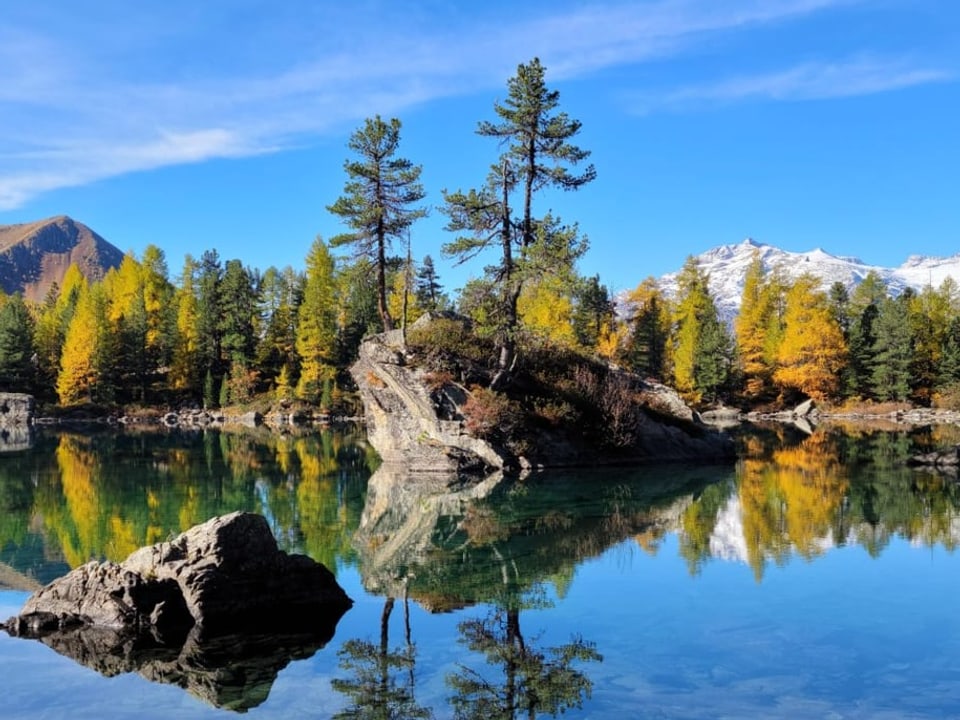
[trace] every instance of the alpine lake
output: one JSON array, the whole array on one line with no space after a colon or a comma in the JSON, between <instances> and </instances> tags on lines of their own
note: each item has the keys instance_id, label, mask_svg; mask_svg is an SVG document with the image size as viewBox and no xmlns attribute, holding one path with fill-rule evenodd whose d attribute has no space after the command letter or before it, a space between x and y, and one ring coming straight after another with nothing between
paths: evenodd
<instances>
[{"instance_id":1,"label":"alpine lake","mask_svg":"<svg viewBox=\"0 0 960 720\"><path fill-rule=\"evenodd\" d=\"M118 648L110 658L88 651L65 655L38 641L0 635L0 718L226 718L241 712L257 718L734 718L960 718L960 484L955 477L906 466L909 455L960 442L960 428L824 424L810 435L785 424L738 430L739 461L721 466L659 466L540 472L519 480L445 481L381 468L360 427L313 431L298 436L264 432L74 432L45 430L0 454L0 621L17 613L32 590L92 559L120 561L136 548L168 539L210 517L241 509L263 514L283 550L307 554L331 568L354 603L324 646L268 637L221 648L207 657L162 662Z\"/></svg>"}]
</instances>

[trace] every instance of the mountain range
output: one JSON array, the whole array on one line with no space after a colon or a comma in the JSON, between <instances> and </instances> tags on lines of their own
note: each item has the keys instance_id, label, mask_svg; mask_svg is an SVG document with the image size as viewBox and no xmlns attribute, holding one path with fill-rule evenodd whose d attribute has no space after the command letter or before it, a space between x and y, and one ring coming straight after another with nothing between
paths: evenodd
<instances>
[{"instance_id":1,"label":"mountain range","mask_svg":"<svg viewBox=\"0 0 960 720\"><path fill-rule=\"evenodd\" d=\"M836 256L819 249L800 253L787 251L746 238L742 243L716 247L695 257L701 268L709 274L709 286L722 318L730 323L739 311L745 276L755 254L759 254L764 267L767 272L779 267L788 279L794 279L803 273L810 273L823 280L823 289L827 290L836 282L841 282L851 291L870 271L878 274L886 283L891 294L897 296L908 287L918 290L928 285L938 287L948 276L960 282L960 254L947 258L911 256L899 267L889 268L868 264L857 258ZM661 276L657 282L666 294L673 296L678 292L678 271Z\"/></svg>"},{"instance_id":2,"label":"mountain range","mask_svg":"<svg viewBox=\"0 0 960 720\"><path fill-rule=\"evenodd\" d=\"M7 294L21 293L28 301L42 302L53 283L61 284L68 267L74 262L89 281L99 280L112 268L119 267L125 254L88 227L66 216L58 216L37 222L0 226L0 289Z\"/></svg>"}]
</instances>

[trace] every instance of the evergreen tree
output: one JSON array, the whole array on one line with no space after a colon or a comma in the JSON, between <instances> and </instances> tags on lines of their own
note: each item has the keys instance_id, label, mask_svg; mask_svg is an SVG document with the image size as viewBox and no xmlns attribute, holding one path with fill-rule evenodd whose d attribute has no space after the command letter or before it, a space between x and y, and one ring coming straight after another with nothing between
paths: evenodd
<instances>
[{"instance_id":1,"label":"evergreen tree","mask_svg":"<svg viewBox=\"0 0 960 720\"><path fill-rule=\"evenodd\" d=\"M951 319L944 337L941 355L942 359L939 369L937 388L942 391L952 387L960 383L960 316L954 315Z\"/></svg>"},{"instance_id":2,"label":"evergreen tree","mask_svg":"<svg viewBox=\"0 0 960 720\"><path fill-rule=\"evenodd\" d=\"M533 213L533 195L544 188L577 189L595 178L595 169L589 164L580 175L571 173L570 168L585 160L590 154L570 142L580 131L581 123L557 111L560 92L548 89L545 83L545 69L537 58L526 64L520 64L514 77L508 80L507 96L503 103L493 104L500 122L480 122L477 134L496 139L505 150L492 169L484 189L444 194L445 212L450 219L447 229L464 234L444 247L444 252L463 261L499 242L502 260L492 272L502 308L498 313L498 372L492 383L494 387L506 382L516 354L516 333L519 323L518 304L524 282L530 282L532 273L523 267L538 242L555 242L559 236L553 231L543 232L542 227L548 220L538 220ZM522 195L519 223L513 223L510 198L515 189ZM514 258L514 243L519 245L520 257ZM578 241L577 235L564 234L571 241Z\"/></svg>"},{"instance_id":3,"label":"evergreen tree","mask_svg":"<svg viewBox=\"0 0 960 720\"><path fill-rule=\"evenodd\" d=\"M913 400L923 404L929 404L937 384L943 359L942 354L950 320L954 313L952 301L953 286L951 282L946 288L935 289L931 286L924 287L918 294L911 294L907 301L911 339L910 382Z\"/></svg>"},{"instance_id":4,"label":"evergreen tree","mask_svg":"<svg viewBox=\"0 0 960 720\"><path fill-rule=\"evenodd\" d=\"M19 294L6 298L0 311L0 389L7 392L24 392L29 393L33 391L34 370L33 355L33 338L34 322L23 299Z\"/></svg>"},{"instance_id":5,"label":"evergreen tree","mask_svg":"<svg viewBox=\"0 0 960 720\"><path fill-rule=\"evenodd\" d=\"M258 322L260 339L255 354L255 365L264 383L280 382L279 375L285 372L285 383L290 384L299 375L299 364L295 349L298 310L302 299L304 277L288 266L282 272L273 267L269 268L261 278Z\"/></svg>"},{"instance_id":6,"label":"evergreen tree","mask_svg":"<svg viewBox=\"0 0 960 720\"><path fill-rule=\"evenodd\" d=\"M339 268L335 275L335 293L337 300L337 327L335 365L344 366L351 364L356 357L363 337L368 334L377 332L382 329L378 307L378 289L372 264L367 258L360 258Z\"/></svg>"},{"instance_id":7,"label":"evergreen tree","mask_svg":"<svg viewBox=\"0 0 960 720\"><path fill-rule=\"evenodd\" d=\"M407 159L395 157L399 146L401 122L395 118L386 124L378 114L350 137L348 146L360 159L346 161L344 167L348 177L344 194L328 207L329 211L342 218L352 231L332 238L331 247L349 244L356 246L355 256L369 259L377 272L378 310L384 329L391 330L394 326L387 308L387 252L393 239L403 236L414 222L426 215L426 208L412 207L426 196L420 180L422 166L415 166Z\"/></svg>"},{"instance_id":8,"label":"evergreen tree","mask_svg":"<svg viewBox=\"0 0 960 720\"><path fill-rule=\"evenodd\" d=\"M909 310L910 296L906 293L896 299L884 298L879 307L875 330L876 335L872 349L872 359L870 365L870 378L873 395L880 400L905 400L910 392L912 349L912 336L909 319Z\"/></svg>"},{"instance_id":9,"label":"evergreen tree","mask_svg":"<svg viewBox=\"0 0 960 720\"><path fill-rule=\"evenodd\" d=\"M445 309L449 303L443 292L442 286L439 281L439 277L436 271L433 259L430 255L426 255L423 259L421 266L417 272L415 293L416 293L417 302L424 310L432 312Z\"/></svg>"},{"instance_id":10,"label":"evergreen tree","mask_svg":"<svg viewBox=\"0 0 960 720\"><path fill-rule=\"evenodd\" d=\"M871 302L862 311L859 315L852 320L848 335L848 361L843 373L843 391L845 395L866 398L872 398L871 364L873 357L875 339L875 325L878 313L878 304Z\"/></svg>"},{"instance_id":11,"label":"evergreen tree","mask_svg":"<svg viewBox=\"0 0 960 720\"><path fill-rule=\"evenodd\" d=\"M630 322L630 332L624 352L624 359L628 367L637 373L660 380L665 379L671 320L668 304L655 280L651 277L641 282L631 293L628 300L634 309Z\"/></svg>"},{"instance_id":12,"label":"evergreen tree","mask_svg":"<svg viewBox=\"0 0 960 720\"><path fill-rule=\"evenodd\" d=\"M601 284L597 274L589 278L581 279L575 288L574 301L573 328L578 343L583 347L589 349L596 349L605 327L609 327L614 317L614 307L607 287Z\"/></svg>"},{"instance_id":13,"label":"evergreen tree","mask_svg":"<svg viewBox=\"0 0 960 720\"><path fill-rule=\"evenodd\" d=\"M198 369L202 376L209 372L219 381L223 379L224 373L222 346L222 329L221 284L223 272L217 250L207 250L202 255L197 269L196 290L196 325Z\"/></svg>"},{"instance_id":14,"label":"evergreen tree","mask_svg":"<svg viewBox=\"0 0 960 720\"><path fill-rule=\"evenodd\" d=\"M243 266L240 260L234 259L225 263L218 293L220 312L219 332L221 336L221 345L224 361L230 365L238 364L248 367L252 361L256 342L254 322L257 311L257 296L253 273Z\"/></svg>"}]
</instances>

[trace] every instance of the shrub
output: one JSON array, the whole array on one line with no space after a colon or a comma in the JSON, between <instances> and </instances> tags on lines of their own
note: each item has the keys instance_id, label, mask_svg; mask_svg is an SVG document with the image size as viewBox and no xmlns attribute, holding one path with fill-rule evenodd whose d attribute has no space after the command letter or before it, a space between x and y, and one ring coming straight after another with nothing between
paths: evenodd
<instances>
[{"instance_id":1,"label":"shrub","mask_svg":"<svg viewBox=\"0 0 960 720\"><path fill-rule=\"evenodd\" d=\"M452 358L463 358L478 363L489 364L493 356L493 347L489 340L478 338L471 330L469 323L464 319L448 317L435 317L428 322L409 328L407 332L407 345L409 350L422 355L427 359L435 361Z\"/></svg>"},{"instance_id":2,"label":"shrub","mask_svg":"<svg viewBox=\"0 0 960 720\"><path fill-rule=\"evenodd\" d=\"M486 438L498 432L509 435L517 425L520 418L519 407L506 396L488 388L473 386L462 408L466 430L477 437Z\"/></svg>"}]
</instances>

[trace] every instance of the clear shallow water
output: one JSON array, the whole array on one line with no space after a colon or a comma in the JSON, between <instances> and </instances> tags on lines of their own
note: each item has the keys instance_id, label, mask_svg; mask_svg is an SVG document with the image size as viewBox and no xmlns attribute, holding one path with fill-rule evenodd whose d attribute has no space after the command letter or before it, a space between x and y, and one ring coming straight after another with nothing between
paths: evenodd
<instances>
[{"instance_id":1,"label":"clear shallow water","mask_svg":"<svg viewBox=\"0 0 960 720\"><path fill-rule=\"evenodd\" d=\"M56 574L90 556L122 559L128 546L156 540L205 517L239 507L265 513L285 547L305 551L336 567L338 579L357 604L340 620L334 640L311 656L285 665L249 716L271 717L509 717L510 687L519 718L535 689L541 717L566 706L565 717L669 717L899 718L960 716L960 562L954 549L960 536L960 494L955 483L901 466L905 453L944 438L918 435L820 433L807 440L766 433L744 443L745 458L736 467L644 469L540 475L521 485L452 489L379 471L369 482L369 453L345 434L285 440L217 436L119 439L70 436L41 439L32 451L0 456L0 555L7 587ZM133 672L107 678L40 644L0 635L3 688L0 713L3 718L230 717L177 686L151 682ZM0 589L0 617L15 614L29 593Z\"/></svg>"}]
</instances>

